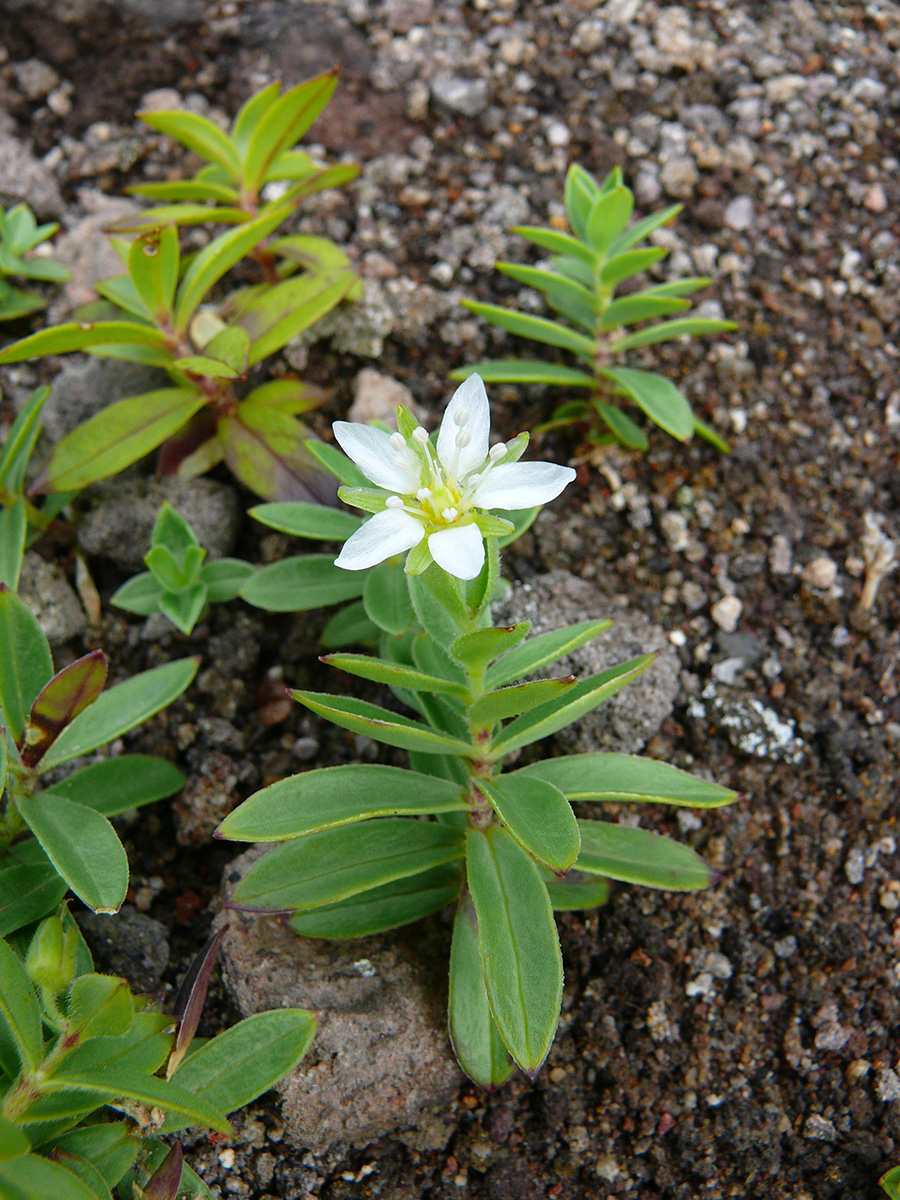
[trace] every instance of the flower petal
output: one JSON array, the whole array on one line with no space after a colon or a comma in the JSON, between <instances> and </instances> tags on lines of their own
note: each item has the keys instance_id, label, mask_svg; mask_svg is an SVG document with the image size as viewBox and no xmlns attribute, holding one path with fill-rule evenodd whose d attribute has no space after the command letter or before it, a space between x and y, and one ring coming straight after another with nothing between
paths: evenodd
<instances>
[{"instance_id":1,"label":"flower petal","mask_svg":"<svg viewBox=\"0 0 900 1200\"><path fill-rule=\"evenodd\" d=\"M342 449L373 483L392 492L407 495L415 492L420 485L419 470L410 451L397 452L391 444L391 435L383 431L366 425L336 420L333 424L334 434ZM397 461L401 457L407 459L407 466Z\"/></svg>"},{"instance_id":2,"label":"flower petal","mask_svg":"<svg viewBox=\"0 0 900 1200\"><path fill-rule=\"evenodd\" d=\"M461 481L466 474L483 466L489 450L490 413L488 400L484 384L480 376L473 374L456 390L445 411L438 436L437 445L438 459L454 481ZM465 446L459 447L455 438L462 428L469 439ZM468 418L464 426L457 425L455 418L462 411L468 412Z\"/></svg>"},{"instance_id":3,"label":"flower petal","mask_svg":"<svg viewBox=\"0 0 900 1200\"><path fill-rule=\"evenodd\" d=\"M428 548L435 562L448 573L464 580L475 578L480 572L484 562L485 552L482 535L474 523L461 526L453 526L430 535L428 539Z\"/></svg>"},{"instance_id":4,"label":"flower petal","mask_svg":"<svg viewBox=\"0 0 900 1200\"><path fill-rule=\"evenodd\" d=\"M506 463L493 467L475 489L471 499L472 505L483 508L498 508L510 510L525 509L546 503L559 495L567 484L574 480L576 473L572 468L541 462Z\"/></svg>"},{"instance_id":5,"label":"flower petal","mask_svg":"<svg viewBox=\"0 0 900 1200\"><path fill-rule=\"evenodd\" d=\"M387 509L375 515L351 535L344 545L339 556L335 561L336 566L349 570L361 570L375 565L418 544L424 536L424 529L420 522L402 509Z\"/></svg>"}]
</instances>

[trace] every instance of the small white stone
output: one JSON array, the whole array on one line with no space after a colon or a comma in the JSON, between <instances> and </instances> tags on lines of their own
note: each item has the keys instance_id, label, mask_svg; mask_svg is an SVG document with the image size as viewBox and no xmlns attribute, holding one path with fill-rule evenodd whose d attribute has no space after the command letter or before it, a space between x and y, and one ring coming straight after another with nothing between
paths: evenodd
<instances>
[{"instance_id":1,"label":"small white stone","mask_svg":"<svg viewBox=\"0 0 900 1200\"><path fill-rule=\"evenodd\" d=\"M814 589L824 590L830 588L834 584L837 574L837 565L832 559L826 556L821 556L813 559L807 564L802 573L802 581Z\"/></svg>"},{"instance_id":2,"label":"small white stone","mask_svg":"<svg viewBox=\"0 0 900 1200\"><path fill-rule=\"evenodd\" d=\"M900 1079L894 1070L887 1067L878 1071L875 1083L875 1091L878 1098L884 1102L900 1100Z\"/></svg>"},{"instance_id":3,"label":"small white stone","mask_svg":"<svg viewBox=\"0 0 900 1200\"><path fill-rule=\"evenodd\" d=\"M740 231L750 229L754 222L755 214L753 202L749 196L738 196L726 206L723 216L725 226L733 230Z\"/></svg>"},{"instance_id":4,"label":"small white stone","mask_svg":"<svg viewBox=\"0 0 900 1200\"><path fill-rule=\"evenodd\" d=\"M560 147L568 145L571 139L571 135L569 130L561 121L553 121L548 126L546 132L546 137L549 144L555 147Z\"/></svg>"},{"instance_id":5,"label":"small white stone","mask_svg":"<svg viewBox=\"0 0 900 1200\"><path fill-rule=\"evenodd\" d=\"M742 612L743 606L742 602L735 596L724 596L712 606L710 615L715 624L724 631L730 633L735 631Z\"/></svg>"}]
</instances>

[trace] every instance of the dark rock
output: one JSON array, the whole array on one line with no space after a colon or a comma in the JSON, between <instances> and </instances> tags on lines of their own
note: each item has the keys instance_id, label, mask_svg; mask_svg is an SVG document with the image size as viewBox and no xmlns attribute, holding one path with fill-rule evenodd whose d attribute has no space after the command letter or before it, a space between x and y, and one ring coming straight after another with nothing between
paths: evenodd
<instances>
[{"instance_id":1,"label":"dark rock","mask_svg":"<svg viewBox=\"0 0 900 1200\"><path fill-rule=\"evenodd\" d=\"M125 977L137 993L152 993L159 989L162 976L169 962L168 934L165 925L127 905L114 915L101 915L86 911L75 915L92 951L96 965L100 970Z\"/></svg>"}]
</instances>

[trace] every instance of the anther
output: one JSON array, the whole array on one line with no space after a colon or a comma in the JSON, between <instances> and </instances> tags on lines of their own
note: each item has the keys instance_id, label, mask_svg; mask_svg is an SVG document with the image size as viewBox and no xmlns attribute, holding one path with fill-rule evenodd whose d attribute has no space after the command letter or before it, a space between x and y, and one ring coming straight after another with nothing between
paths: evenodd
<instances>
[{"instance_id":1,"label":"anther","mask_svg":"<svg viewBox=\"0 0 900 1200\"><path fill-rule=\"evenodd\" d=\"M455 521L459 514L457 510L451 506L442 510L441 516L445 521L450 522Z\"/></svg>"},{"instance_id":2,"label":"anther","mask_svg":"<svg viewBox=\"0 0 900 1200\"><path fill-rule=\"evenodd\" d=\"M461 428L467 424L470 415L469 410L461 409L454 414L454 423Z\"/></svg>"},{"instance_id":3,"label":"anther","mask_svg":"<svg viewBox=\"0 0 900 1200\"><path fill-rule=\"evenodd\" d=\"M504 457L507 452L507 447L505 443L501 442L491 447L489 454L489 458L492 463L495 463Z\"/></svg>"},{"instance_id":4,"label":"anther","mask_svg":"<svg viewBox=\"0 0 900 1200\"><path fill-rule=\"evenodd\" d=\"M471 440L470 435L461 429L457 434L455 440L456 447L463 448L469 444Z\"/></svg>"},{"instance_id":5,"label":"anther","mask_svg":"<svg viewBox=\"0 0 900 1200\"><path fill-rule=\"evenodd\" d=\"M398 495L392 495L386 498L385 504L386 508L393 509L398 509L403 508L403 501Z\"/></svg>"},{"instance_id":6,"label":"anther","mask_svg":"<svg viewBox=\"0 0 900 1200\"><path fill-rule=\"evenodd\" d=\"M422 427L420 426L415 428L412 434L412 439L421 445L425 445L428 441L428 432Z\"/></svg>"},{"instance_id":7,"label":"anther","mask_svg":"<svg viewBox=\"0 0 900 1200\"><path fill-rule=\"evenodd\" d=\"M395 451L402 451L406 446L406 442L402 434L396 432L390 436L390 444Z\"/></svg>"},{"instance_id":8,"label":"anther","mask_svg":"<svg viewBox=\"0 0 900 1200\"><path fill-rule=\"evenodd\" d=\"M431 489L427 487L422 487L416 492L416 497L420 502L428 499L431 495Z\"/></svg>"}]
</instances>

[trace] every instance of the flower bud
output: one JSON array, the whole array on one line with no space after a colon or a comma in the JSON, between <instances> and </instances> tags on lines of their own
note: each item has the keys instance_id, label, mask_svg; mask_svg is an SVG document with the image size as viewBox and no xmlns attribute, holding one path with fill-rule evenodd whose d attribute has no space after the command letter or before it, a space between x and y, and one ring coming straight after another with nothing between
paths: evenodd
<instances>
[{"instance_id":1,"label":"flower bud","mask_svg":"<svg viewBox=\"0 0 900 1200\"><path fill-rule=\"evenodd\" d=\"M45 919L38 928L30 943L25 962L27 973L35 985L46 990L53 996L59 995L66 990L74 978L77 970L77 933L73 930L65 931L59 917L55 915Z\"/></svg>"}]
</instances>

